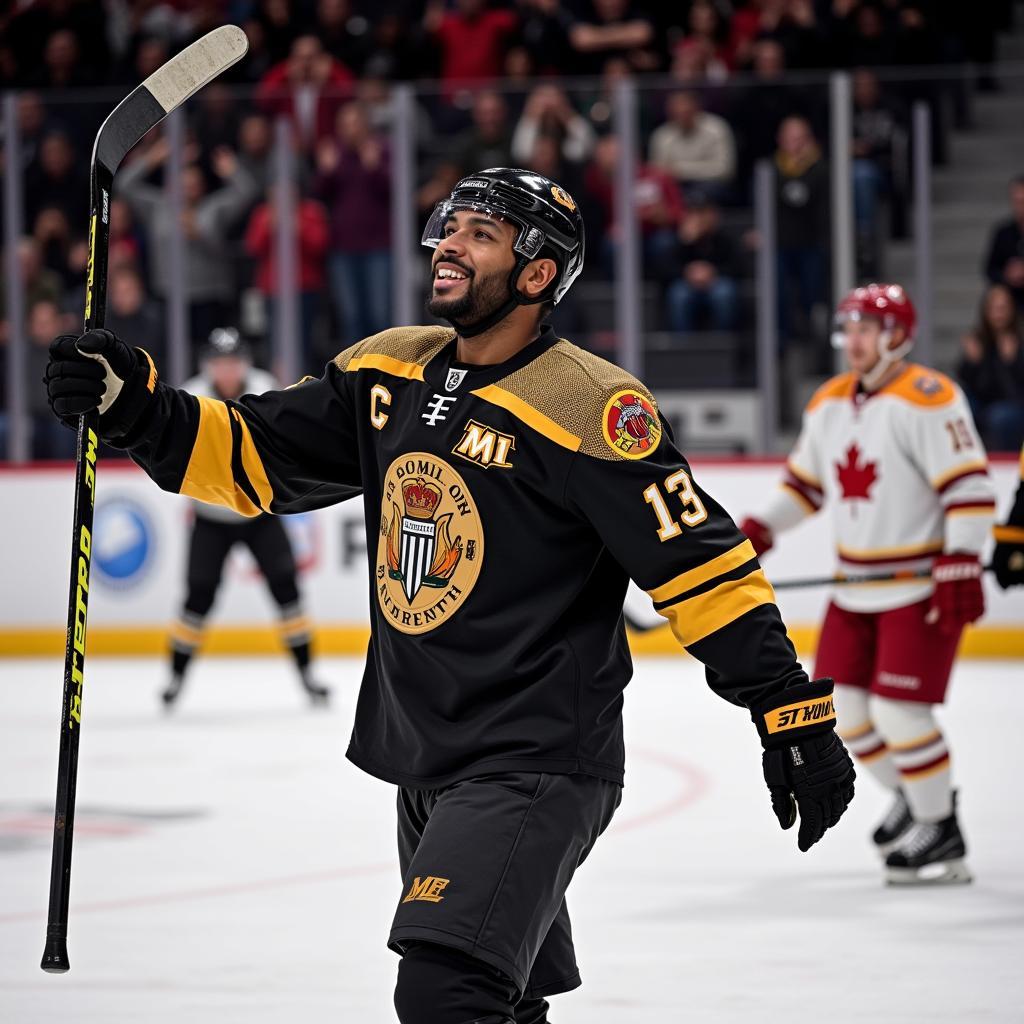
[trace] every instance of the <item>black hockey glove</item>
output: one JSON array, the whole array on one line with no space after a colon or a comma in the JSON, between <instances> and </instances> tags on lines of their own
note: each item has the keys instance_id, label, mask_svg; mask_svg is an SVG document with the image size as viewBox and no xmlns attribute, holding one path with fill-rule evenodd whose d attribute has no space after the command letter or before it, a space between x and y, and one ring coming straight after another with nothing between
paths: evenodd
<instances>
[{"instance_id":1,"label":"black hockey glove","mask_svg":"<svg viewBox=\"0 0 1024 1024\"><path fill-rule=\"evenodd\" d=\"M131 349L111 332L103 329L97 329L80 336L64 335L57 337L49 346L49 361L44 378L49 403L55 414L66 426L76 429L78 416L97 409L100 414L100 436L109 439L121 437L130 430L152 398L156 387L157 373L151 358L141 349Z\"/></svg>"},{"instance_id":2,"label":"black hockey glove","mask_svg":"<svg viewBox=\"0 0 1024 1024\"><path fill-rule=\"evenodd\" d=\"M1006 589L1010 587L1024 585L1024 527L1012 524L1012 520L1005 525L995 527L994 532L996 544L991 561L997 581L1002 589Z\"/></svg>"},{"instance_id":3,"label":"black hockey glove","mask_svg":"<svg viewBox=\"0 0 1024 1024\"><path fill-rule=\"evenodd\" d=\"M836 824L853 798L855 771L848 753L834 731L833 680L822 679L788 688L750 710L764 746L763 769L775 813L783 830L792 827L799 816L798 848L805 852L824 835L825 831Z\"/></svg>"}]
</instances>

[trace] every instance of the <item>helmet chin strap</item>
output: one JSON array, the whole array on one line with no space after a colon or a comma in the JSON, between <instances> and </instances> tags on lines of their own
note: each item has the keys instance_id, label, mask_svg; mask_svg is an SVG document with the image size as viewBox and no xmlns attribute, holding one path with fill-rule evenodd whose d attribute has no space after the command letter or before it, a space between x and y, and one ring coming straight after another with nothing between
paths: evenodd
<instances>
[{"instance_id":1,"label":"helmet chin strap","mask_svg":"<svg viewBox=\"0 0 1024 1024\"><path fill-rule=\"evenodd\" d=\"M508 278L509 299L490 314L470 324L447 317L445 318L457 332L460 337L471 338L480 335L493 327L503 320L520 305L533 305L546 301L549 296L542 294L539 298L529 299L517 290L518 277L530 260L520 255Z\"/></svg>"},{"instance_id":2,"label":"helmet chin strap","mask_svg":"<svg viewBox=\"0 0 1024 1024\"><path fill-rule=\"evenodd\" d=\"M906 338L894 348L889 348L892 337L892 330L884 330L879 334L878 343L878 360L870 370L860 376L860 382L867 391L876 391L891 367L903 359L911 347L911 342Z\"/></svg>"}]
</instances>

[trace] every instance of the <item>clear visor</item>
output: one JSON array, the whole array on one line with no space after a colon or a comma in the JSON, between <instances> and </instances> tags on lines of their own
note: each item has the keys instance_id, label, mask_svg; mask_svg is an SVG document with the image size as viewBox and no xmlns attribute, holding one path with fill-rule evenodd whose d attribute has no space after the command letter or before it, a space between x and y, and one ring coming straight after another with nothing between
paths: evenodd
<instances>
[{"instance_id":1,"label":"clear visor","mask_svg":"<svg viewBox=\"0 0 1024 1024\"><path fill-rule=\"evenodd\" d=\"M514 251L529 259L535 258L540 251L545 241L545 234L537 228L522 224L497 207L481 202L455 202L447 199L437 204L426 224L421 239L421 245L436 249L445 236L445 230L455 213L462 212L475 213L491 219L510 224L519 231L513 245Z\"/></svg>"},{"instance_id":2,"label":"clear visor","mask_svg":"<svg viewBox=\"0 0 1024 1024\"><path fill-rule=\"evenodd\" d=\"M833 328L831 336L831 346L837 350L843 350L845 343L845 324L849 322L859 322L870 319L878 322L884 330L885 324L878 315L866 314L859 310L853 310L842 310L836 313L833 319Z\"/></svg>"}]
</instances>

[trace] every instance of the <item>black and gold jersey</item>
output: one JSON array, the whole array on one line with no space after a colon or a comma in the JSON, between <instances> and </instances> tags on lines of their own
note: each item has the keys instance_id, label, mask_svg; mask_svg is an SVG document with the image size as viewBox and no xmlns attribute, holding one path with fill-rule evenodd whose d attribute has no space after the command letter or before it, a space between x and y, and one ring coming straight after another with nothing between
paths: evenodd
<instances>
[{"instance_id":1,"label":"black and gold jersey","mask_svg":"<svg viewBox=\"0 0 1024 1024\"><path fill-rule=\"evenodd\" d=\"M728 515L693 479L649 390L623 370L556 337L550 329L503 365L460 365L451 329L419 327L389 330L343 351L318 379L232 403L199 398L160 384L149 412L123 444L161 487L250 514L295 512L322 507L362 492L368 537L372 635L348 757L374 776L406 786L436 787L471 775L508 770L587 773L619 782L623 777L622 701L632 668L621 615L628 576L647 590L685 648L706 664L710 687L733 703L748 705L805 679L752 548Z\"/></svg>"}]
</instances>

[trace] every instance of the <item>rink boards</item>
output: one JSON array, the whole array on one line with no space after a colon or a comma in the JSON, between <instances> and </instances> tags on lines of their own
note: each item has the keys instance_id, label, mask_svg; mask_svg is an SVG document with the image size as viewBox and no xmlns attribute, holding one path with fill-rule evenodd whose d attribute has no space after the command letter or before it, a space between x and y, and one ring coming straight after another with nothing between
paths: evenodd
<instances>
[{"instance_id":1,"label":"rink boards","mask_svg":"<svg viewBox=\"0 0 1024 1024\"><path fill-rule=\"evenodd\" d=\"M167 628L183 596L186 542L192 502L161 492L133 465L106 463L100 467L96 509L89 639L93 654L156 654L165 649ZM73 477L67 465L3 470L0 483L9 573L0 594L0 655L59 654L63 648ZM358 498L335 507L285 519L303 574L303 590L309 612L316 623L319 649L326 654L359 653L366 649L368 600L365 530ZM246 551L236 550L231 557L205 644L208 654L275 653L280 649L273 627L273 605ZM757 510L780 479L779 460L694 460L697 480L738 519ZM987 577L988 613L965 639L965 652L975 656L1024 657L1024 589L1006 595ZM765 563L770 580L829 574L835 570L828 513L811 518L784 537ZM779 602L795 643L803 650L812 650L828 591L818 589L780 592ZM995 459L992 469L1003 517L1019 481L1017 459ZM636 653L664 654L679 650L667 627L633 638Z\"/></svg>"}]
</instances>

